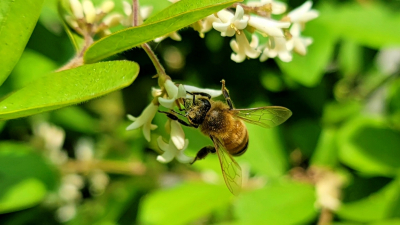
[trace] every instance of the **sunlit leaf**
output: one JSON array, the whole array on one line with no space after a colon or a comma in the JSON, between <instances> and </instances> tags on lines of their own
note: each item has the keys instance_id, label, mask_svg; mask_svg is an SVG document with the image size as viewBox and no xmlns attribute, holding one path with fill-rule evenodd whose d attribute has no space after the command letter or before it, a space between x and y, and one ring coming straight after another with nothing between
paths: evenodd
<instances>
[{"instance_id":1,"label":"sunlit leaf","mask_svg":"<svg viewBox=\"0 0 400 225\"><path fill-rule=\"evenodd\" d=\"M9 77L6 82L10 82L13 90L17 90L25 86L35 80L57 69L57 65L54 61L39 53L32 50L27 49L23 53L20 59Z\"/></svg>"},{"instance_id":2,"label":"sunlit leaf","mask_svg":"<svg viewBox=\"0 0 400 225\"><path fill-rule=\"evenodd\" d=\"M21 89L13 93L0 102L0 119L11 119L30 115L55 109L89 100L125 87L132 83L139 71L139 67L136 63L127 61L110 61L87 65L64 71L52 73L33 82Z\"/></svg>"},{"instance_id":3,"label":"sunlit leaf","mask_svg":"<svg viewBox=\"0 0 400 225\"><path fill-rule=\"evenodd\" d=\"M272 184L261 189L246 193L239 196L235 205L234 211L239 221L245 224L285 225L296 224L309 224L317 214L317 211L315 207L315 201L316 201L314 188L310 185L294 182L282 182Z\"/></svg>"},{"instance_id":4,"label":"sunlit leaf","mask_svg":"<svg viewBox=\"0 0 400 225\"><path fill-rule=\"evenodd\" d=\"M20 57L26 45L38 19L44 0L28 0L24 1L6 0L0 0L0 60L1 64L0 77L0 86L10 73Z\"/></svg>"},{"instance_id":5,"label":"sunlit leaf","mask_svg":"<svg viewBox=\"0 0 400 225\"><path fill-rule=\"evenodd\" d=\"M203 216L208 216L212 211L225 206L229 203L232 196L225 186L218 186L202 183L185 183L177 187L165 190L159 190L149 194L142 200L139 212L139 223L142 224L166 224L165 223L173 225L184 224L188 224Z\"/></svg>"},{"instance_id":6,"label":"sunlit leaf","mask_svg":"<svg viewBox=\"0 0 400 225\"><path fill-rule=\"evenodd\" d=\"M211 14L229 6L239 0L207 0L203 1L181 0L150 18L141 26L130 28L114 33L94 43L86 52L84 58L86 62L90 63L95 62L113 55L140 45L156 38L170 33L183 28Z\"/></svg>"},{"instance_id":7,"label":"sunlit leaf","mask_svg":"<svg viewBox=\"0 0 400 225\"><path fill-rule=\"evenodd\" d=\"M0 207L0 213L12 212L34 206L42 200L48 190L54 190L57 181L56 174L54 170L41 156L34 152L36 150L29 146L24 144L9 142L0 142Z\"/></svg>"},{"instance_id":8,"label":"sunlit leaf","mask_svg":"<svg viewBox=\"0 0 400 225\"><path fill-rule=\"evenodd\" d=\"M391 129L380 119L366 118L361 117L350 121L339 130L338 143L339 153L339 157L342 162L356 170L369 174L374 175L393 176L400 170L400 161L398 160L400 157L400 144L399 133Z\"/></svg>"},{"instance_id":9,"label":"sunlit leaf","mask_svg":"<svg viewBox=\"0 0 400 225\"><path fill-rule=\"evenodd\" d=\"M277 178L283 175L286 171L288 167L288 157L285 151L281 138L279 134L278 129L268 129L258 126L251 124L246 124L249 134L249 147L245 154L237 159L240 161L245 161L250 163L251 169L258 174L266 176L270 178Z\"/></svg>"},{"instance_id":10,"label":"sunlit leaf","mask_svg":"<svg viewBox=\"0 0 400 225\"><path fill-rule=\"evenodd\" d=\"M333 5L333 4L324 2L320 8L320 16L319 20L337 34L348 39L355 41L360 44L368 46L376 49L387 46L400 45L400 31L397 26L400 24L400 16L396 11L381 3L373 2L375 3L360 4L356 3L340 4Z\"/></svg>"},{"instance_id":11,"label":"sunlit leaf","mask_svg":"<svg viewBox=\"0 0 400 225\"><path fill-rule=\"evenodd\" d=\"M44 184L36 179L27 179L16 184L12 186L7 190L0 196L0 213L5 213L20 210L31 207L39 203L45 196L46 192L46 188Z\"/></svg>"},{"instance_id":12,"label":"sunlit leaf","mask_svg":"<svg viewBox=\"0 0 400 225\"><path fill-rule=\"evenodd\" d=\"M400 195L400 183L398 179L383 188L379 191L365 198L355 202L344 203L337 212L337 215L341 218L353 221L363 222L367 222L378 221L387 218L389 218L392 211L393 203L399 199Z\"/></svg>"},{"instance_id":13,"label":"sunlit leaf","mask_svg":"<svg viewBox=\"0 0 400 225\"><path fill-rule=\"evenodd\" d=\"M317 146L311 159L311 164L316 165L333 167L337 165L338 161L337 147L336 143L337 131L335 128L327 128L323 129L319 138Z\"/></svg>"}]
</instances>

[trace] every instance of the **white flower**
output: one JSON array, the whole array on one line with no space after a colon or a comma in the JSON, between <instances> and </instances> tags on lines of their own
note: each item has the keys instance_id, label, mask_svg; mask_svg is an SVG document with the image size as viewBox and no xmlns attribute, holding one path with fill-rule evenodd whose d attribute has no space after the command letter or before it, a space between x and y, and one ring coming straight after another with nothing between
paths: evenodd
<instances>
[{"instance_id":1,"label":"white flower","mask_svg":"<svg viewBox=\"0 0 400 225\"><path fill-rule=\"evenodd\" d=\"M181 41L182 39L178 32L176 31L171 33L170 33L164 36L159 37L154 39L154 42L158 43L167 38L168 37L176 41Z\"/></svg>"},{"instance_id":2,"label":"white flower","mask_svg":"<svg viewBox=\"0 0 400 225\"><path fill-rule=\"evenodd\" d=\"M49 150L59 150L61 149L65 139L65 131L61 128L54 125L52 125L46 122L41 122L39 123L34 125L33 130L34 134L38 136L44 140L45 148Z\"/></svg>"},{"instance_id":3,"label":"white flower","mask_svg":"<svg viewBox=\"0 0 400 225\"><path fill-rule=\"evenodd\" d=\"M170 109L174 107L174 102L175 104L176 99L183 98L186 96L186 91L183 85L179 85L179 87L178 87L170 80L166 80L166 83L165 81L164 86L168 94L168 98L164 98L160 97L158 99L159 103L163 106Z\"/></svg>"},{"instance_id":4,"label":"white flower","mask_svg":"<svg viewBox=\"0 0 400 225\"><path fill-rule=\"evenodd\" d=\"M244 10L243 9L239 4L236 8L235 16L230 12L226 10L222 10L217 13L218 17L221 21L222 22L213 22L213 28L221 32L221 36L227 36L231 37L232 36L236 33L240 33L239 29L240 30L242 30L246 28L248 20L248 18L243 18L244 14Z\"/></svg>"},{"instance_id":5,"label":"white flower","mask_svg":"<svg viewBox=\"0 0 400 225\"><path fill-rule=\"evenodd\" d=\"M58 209L55 213L56 214L56 218L59 222L63 223L68 221L74 218L76 214L76 204L74 203L70 203L68 204L63 206L59 208Z\"/></svg>"},{"instance_id":6,"label":"white flower","mask_svg":"<svg viewBox=\"0 0 400 225\"><path fill-rule=\"evenodd\" d=\"M85 14L86 22L89 23L93 23L95 21L96 15L96 11L93 4L91 0L83 0L82 6L84 14Z\"/></svg>"},{"instance_id":7,"label":"white flower","mask_svg":"<svg viewBox=\"0 0 400 225\"><path fill-rule=\"evenodd\" d=\"M163 163L167 163L173 160L173 158L176 158L179 162L184 163L189 163L193 162L194 158L195 157L190 157L184 154L184 151L187 147L189 143L189 140L187 139L184 140L184 145L182 149L183 150L178 150L174 144L172 143L172 139L169 140L169 143L164 142L161 136L156 139L161 150L165 151L164 152L163 154L158 156L157 159L158 161Z\"/></svg>"},{"instance_id":8,"label":"white flower","mask_svg":"<svg viewBox=\"0 0 400 225\"><path fill-rule=\"evenodd\" d=\"M113 13L109 15L103 19L103 23L108 27L113 27L119 25L124 18L121 14L117 13Z\"/></svg>"},{"instance_id":9,"label":"white flower","mask_svg":"<svg viewBox=\"0 0 400 225\"><path fill-rule=\"evenodd\" d=\"M222 91L221 90L209 89L200 88L193 86L188 85L184 85L185 90L188 92L201 92L209 94L211 97L212 98L220 96L222 93ZM186 98L192 98L193 96L187 93Z\"/></svg>"},{"instance_id":10,"label":"white flower","mask_svg":"<svg viewBox=\"0 0 400 225\"><path fill-rule=\"evenodd\" d=\"M279 2L272 0L262 0L260 1L251 1L246 4L246 5L254 7L257 7L262 6L267 4L271 4L271 13L276 15L284 13L286 10L286 4L281 2Z\"/></svg>"},{"instance_id":11,"label":"white flower","mask_svg":"<svg viewBox=\"0 0 400 225\"><path fill-rule=\"evenodd\" d=\"M101 12L105 13L109 13L110 11L114 9L115 4L112 0L108 0L108 1L103 2L100 8Z\"/></svg>"},{"instance_id":12,"label":"white flower","mask_svg":"<svg viewBox=\"0 0 400 225\"><path fill-rule=\"evenodd\" d=\"M255 28L261 32L268 35L268 36L279 37L284 37L284 32L283 34L282 28L287 28L291 25L290 24L289 22L285 22L277 21L272 19L264 18L256 16L251 16L248 22L249 25Z\"/></svg>"},{"instance_id":13,"label":"white flower","mask_svg":"<svg viewBox=\"0 0 400 225\"><path fill-rule=\"evenodd\" d=\"M277 55L283 62L288 62L292 60L292 56L289 50L287 49L286 44L286 39L283 37L270 37L269 44L268 46L263 46L264 49L262 54L260 57L260 61L262 62L268 59L269 58L275 58Z\"/></svg>"},{"instance_id":14,"label":"white flower","mask_svg":"<svg viewBox=\"0 0 400 225\"><path fill-rule=\"evenodd\" d=\"M252 41L249 45L249 43L244 33L243 32L239 34L236 34L236 41L234 40L233 39L230 43L231 47L236 54L234 53L231 54L231 59L236 62L238 63L242 62L247 58L245 57L253 58L257 58L260 54L260 53L256 48L258 44L258 40L257 36L253 35L252 37Z\"/></svg>"},{"instance_id":15,"label":"white flower","mask_svg":"<svg viewBox=\"0 0 400 225\"><path fill-rule=\"evenodd\" d=\"M312 2L310 1L308 1L304 3L304 4L297 8L293 10L287 15L292 23L299 23L304 24L304 23L309 21L318 17L319 15L318 11L314 10L310 10L312 6Z\"/></svg>"},{"instance_id":16,"label":"white flower","mask_svg":"<svg viewBox=\"0 0 400 225\"><path fill-rule=\"evenodd\" d=\"M88 138L79 138L75 147L75 155L77 159L77 160L84 161L89 161L93 160L94 152L94 144L92 139Z\"/></svg>"},{"instance_id":17,"label":"white flower","mask_svg":"<svg viewBox=\"0 0 400 225\"><path fill-rule=\"evenodd\" d=\"M128 119L134 122L125 129L127 130L131 130L136 129L140 127L143 127L143 133L146 139L146 140L150 142L150 131L155 129L158 127L157 126L150 123L153 119L158 109L158 106L153 104L154 103L150 103L144 110L140 116L136 118L131 115L127 115Z\"/></svg>"},{"instance_id":18,"label":"white flower","mask_svg":"<svg viewBox=\"0 0 400 225\"><path fill-rule=\"evenodd\" d=\"M76 18L80 19L84 17L83 12L83 8L81 2L78 0L69 0L71 9L72 12L75 17Z\"/></svg>"},{"instance_id":19,"label":"white flower","mask_svg":"<svg viewBox=\"0 0 400 225\"><path fill-rule=\"evenodd\" d=\"M221 20L218 18L213 14L209 16L208 16L202 20L200 20L191 25L193 28L195 30L199 32L201 38L204 38L204 33L208 32L209 31L213 28L213 25L211 25L215 22L217 22L221 23Z\"/></svg>"},{"instance_id":20,"label":"white flower","mask_svg":"<svg viewBox=\"0 0 400 225\"><path fill-rule=\"evenodd\" d=\"M185 134L182 128L180 123L177 121L171 120L170 125L171 130L170 133L171 139L174 144L178 150L181 150L185 148Z\"/></svg>"},{"instance_id":21,"label":"white flower","mask_svg":"<svg viewBox=\"0 0 400 225\"><path fill-rule=\"evenodd\" d=\"M307 52L307 46L308 46L313 42L312 38L306 37L302 37L300 32L301 26L300 28L300 24L296 23L294 24L293 24L290 30L292 37L290 40L288 40L286 44L288 51L290 51L294 49L297 53L301 55L305 55Z\"/></svg>"}]
</instances>

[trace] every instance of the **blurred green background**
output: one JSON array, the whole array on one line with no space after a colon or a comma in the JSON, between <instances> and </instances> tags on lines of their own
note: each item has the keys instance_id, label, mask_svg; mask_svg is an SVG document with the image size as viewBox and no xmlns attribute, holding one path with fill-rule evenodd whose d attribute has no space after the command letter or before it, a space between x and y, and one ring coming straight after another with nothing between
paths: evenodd
<instances>
[{"instance_id":1,"label":"blurred green background","mask_svg":"<svg viewBox=\"0 0 400 225\"><path fill-rule=\"evenodd\" d=\"M236 197L230 194L223 181L217 156L211 155L191 166L178 163L160 164L155 158L162 152L157 148L156 137L161 134L167 140L168 134L164 133L165 115L156 115L155 122L159 128L153 132L151 142L147 143L140 130L124 131L129 124L125 114L138 116L151 100L151 87L157 87L157 80L151 78L156 72L145 52L137 47L116 56L138 62L140 69L139 77L129 87L82 104L24 118L0 122L0 224L14 225L23 224L217 224L316 224L326 220L338 225L370 224L375 225L400 224L400 77L400 26L399 1L315 1L313 7L320 12L320 17L306 24L304 35L315 39L306 56L294 55L293 62L247 60L239 64L229 60L232 51L229 45L231 38L224 38L214 30L206 34L204 40L191 28L180 31L183 41L177 42L170 39L151 45L174 81L206 88L220 89L220 81L224 78L236 108L244 108L268 105L284 106L292 110L293 116L285 123L272 130L249 125L250 144L247 153L237 159L243 170L243 193ZM35 29L21 58L10 76L0 88L1 97L22 87L27 83L65 64L74 54L73 47L64 31L56 10L55 0L47 0ZM200 148L212 142L195 129L184 128L189 142L188 154L194 156ZM155 4L155 12L171 4L165 0L141 0L142 5ZM295 8L304 2L295 0L286 2L290 8Z\"/></svg>"}]
</instances>

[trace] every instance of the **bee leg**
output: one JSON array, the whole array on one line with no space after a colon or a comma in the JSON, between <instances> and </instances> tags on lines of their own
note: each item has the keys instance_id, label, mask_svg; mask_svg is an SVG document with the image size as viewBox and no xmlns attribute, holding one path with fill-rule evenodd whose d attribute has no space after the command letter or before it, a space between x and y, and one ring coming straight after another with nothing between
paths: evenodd
<instances>
[{"instance_id":1,"label":"bee leg","mask_svg":"<svg viewBox=\"0 0 400 225\"><path fill-rule=\"evenodd\" d=\"M169 118L173 120L177 121L181 124L185 126L191 127L198 128L198 126L190 124L180 119L175 115L173 113L162 111L158 111L158 112L166 114L168 118ZM174 110L173 112L175 112Z\"/></svg>"},{"instance_id":2,"label":"bee leg","mask_svg":"<svg viewBox=\"0 0 400 225\"><path fill-rule=\"evenodd\" d=\"M206 146L199 150L194 160L190 164L192 165L195 161L203 159L210 153L215 153L216 151L214 146Z\"/></svg>"},{"instance_id":3,"label":"bee leg","mask_svg":"<svg viewBox=\"0 0 400 225\"><path fill-rule=\"evenodd\" d=\"M225 86L225 81L224 79L220 82L222 83L222 87L221 89L224 97L226 101L230 108L231 109L235 108L233 107L233 103L230 97L228 90Z\"/></svg>"}]
</instances>

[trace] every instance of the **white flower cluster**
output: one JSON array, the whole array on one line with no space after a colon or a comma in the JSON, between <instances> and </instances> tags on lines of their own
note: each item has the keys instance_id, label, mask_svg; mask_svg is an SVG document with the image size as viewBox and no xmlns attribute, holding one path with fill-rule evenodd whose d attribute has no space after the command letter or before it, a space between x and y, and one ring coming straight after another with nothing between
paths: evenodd
<instances>
[{"instance_id":1,"label":"white flower cluster","mask_svg":"<svg viewBox=\"0 0 400 225\"><path fill-rule=\"evenodd\" d=\"M114 8L114 1L110 0L107 0L102 3L100 7L96 8L91 0L69 0L69 5L71 13L64 16L65 20L69 25L71 27L83 36L87 35L92 36L95 34L99 34L102 36L108 35L112 32L108 28L114 27L118 25L131 26L133 18L132 7L130 3L126 1L122 1L123 5L123 10L125 15L118 13L110 13ZM138 25L140 25L150 14L153 8L148 6L144 6L140 8Z\"/></svg>"},{"instance_id":2,"label":"white flower cluster","mask_svg":"<svg viewBox=\"0 0 400 225\"><path fill-rule=\"evenodd\" d=\"M71 28L75 30L83 36L87 35L92 36L98 33L103 35L107 35L111 33L108 28L118 25L123 18L122 15L116 13L114 14L109 14L114 8L115 3L111 0L104 1L101 7L95 8L91 0L82 0L82 2L79 0L69 0L69 3L71 14L65 15L64 18Z\"/></svg>"},{"instance_id":3,"label":"white flower cluster","mask_svg":"<svg viewBox=\"0 0 400 225\"><path fill-rule=\"evenodd\" d=\"M262 62L270 58L279 57L282 61L287 62L292 61L292 53L293 51L304 56L307 52L307 46L313 42L312 38L301 36L301 31L304 29L305 23L318 17L318 11L311 9L313 3L309 0L296 9L290 12L279 21L271 18L271 14L280 15L286 13L286 4L272 0L261 0L259 1L251 1L246 4L237 4L235 13L228 10L224 9L197 22L191 26L199 32L201 37L204 37L204 33L209 31L213 28L221 33L221 36L231 37L235 36L235 40L232 40L230 44L233 51L231 59L238 63L242 62L247 58L259 58ZM259 37L267 37L265 44L259 45ZM177 40L181 39L178 33L174 32L170 36ZM251 43L245 34L245 29L251 36ZM261 34L258 37L255 32Z\"/></svg>"},{"instance_id":4,"label":"white flower cluster","mask_svg":"<svg viewBox=\"0 0 400 225\"><path fill-rule=\"evenodd\" d=\"M167 163L171 161L175 158L182 163L189 163L193 161L195 157L190 157L184 154L184 152L188 146L189 140L185 138L185 134L179 122L175 120L168 119L165 127L170 136L169 142L165 142L161 136L156 139L159 147L164 153L158 156L157 160L164 163ZM153 89L152 94L154 98L156 98L158 103L162 106L168 109L173 109L176 107L180 106L179 100L183 98L193 97L185 92L201 92L209 94L212 97L216 97L222 94L221 90L204 89L182 84L178 86L168 79L163 84L165 90ZM146 140L150 142L151 138L151 130L157 129L157 125L151 124L160 106L152 102L145 108L140 116L136 118L131 115L127 115L129 120L134 121L125 130L133 130L142 127L143 133Z\"/></svg>"},{"instance_id":5,"label":"white flower cluster","mask_svg":"<svg viewBox=\"0 0 400 225\"><path fill-rule=\"evenodd\" d=\"M45 199L45 204L57 208L55 212L56 219L60 222L67 222L75 217L78 206L82 200L82 195L81 190L85 187L85 183L88 183L90 193L94 196L102 194L105 190L109 183L109 176L102 170L97 169L95 170L90 170L89 173L84 176L74 173L67 173L62 176L57 192L51 194ZM66 151L62 149L65 138L65 133L63 129L54 125L44 122L40 122L33 125L33 140L39 139L43 146L44 154L49 160L53 164L62 168L68 164L69 157ZM75 152L76 160L85 164L88 165L94 161L94 144L92 139L86 138L80 138L75 147Z\"/></svg>"}]
</instances>

